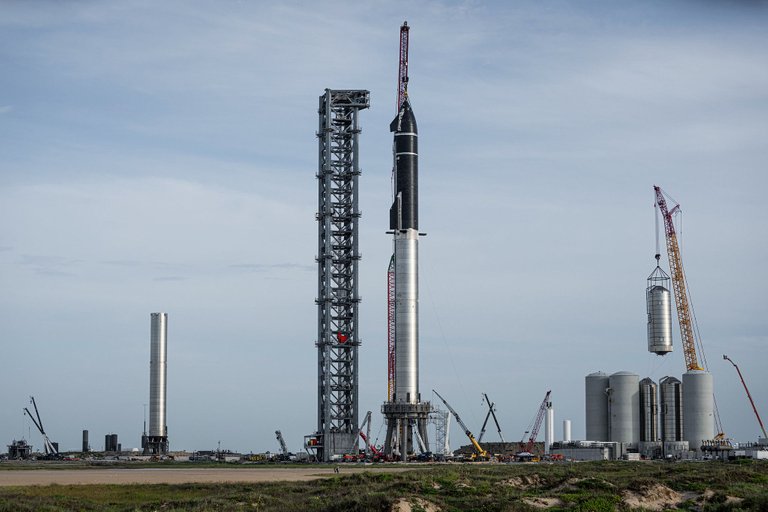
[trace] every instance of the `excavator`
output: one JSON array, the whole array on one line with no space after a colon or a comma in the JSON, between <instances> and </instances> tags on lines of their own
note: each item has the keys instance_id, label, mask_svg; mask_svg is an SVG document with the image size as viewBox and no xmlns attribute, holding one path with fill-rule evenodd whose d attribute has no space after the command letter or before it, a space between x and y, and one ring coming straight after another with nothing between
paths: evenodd
<instances>
[{"instance_id":1,"label":"excavator","mask_svg":"<svg viewBox=\"0 0 768 512\"><path fill-rule=\"evenodd\" d=\"M442 401L455 418L458 424L459 424L470 441L475 450L471 457L471 460L481 460L485 461L490 460L490 455L479 443L458 414L442 396L433 389L433 393L442 400Z\"/></svg>"}]
</instances>

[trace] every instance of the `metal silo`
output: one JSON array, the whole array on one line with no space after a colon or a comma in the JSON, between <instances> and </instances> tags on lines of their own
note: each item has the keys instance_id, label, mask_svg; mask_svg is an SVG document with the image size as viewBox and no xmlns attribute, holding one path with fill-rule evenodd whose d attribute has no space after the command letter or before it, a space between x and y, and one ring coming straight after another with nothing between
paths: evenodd
<instances>
[{"instance_id":1,"label":"metal silo","mask_svg":"<svg viewBox=\"0 0 768 512\"><path fill-rule=\"evenodd\" d=\"M659 381L659 400L660 432L661 440L665 442L678 442L683 440L683 420L682 397L682 383L675 377L668 376L663 378Z\"/></svg>"},{"instance_id":2,"label":"metal silo","mask_svg":"<svg viewBox=\"0 0 768 512\"><path fill-rule=\"evenodd\" d=\"M638 443L640 435L639 380L639 376L630 372L616 372L609 377L608 403L609 421L609 442Z\"/></svg>"},{"instance_id":3,"label":"metal silo","mask_svg":"<svg viewBox=\"0 0 768 512\"><path fill-rule=\"evenodd\" d=\"M585 381L586 426L586 440L595 441L608 441L608 399L607 390L609 386L609 378L607 374L603 372L595 372L586 376Z\"/></svg>"},{"instance_id":4,"label":"metal silo","mask_svg":"<svg viewBox=\"0 0 768 512\"><path fill-rule=\"evenodd\" d=\"M657 401L657 385L651 378L645 378L640 381L639 388L640 393L639 397L640 409L640 442L654 442L658 440L657 424L658 425L657 416L658 412Z\"/></svg>"},{"instance_id":5,"label":"metal silo","mask_svg":"<svg viewBox=\"0 0 768 512\"><path fill-rule=\"evenodd\" d=\"M691 370L683 374L683 388L682 392L683 398L683 438L688 441L691 450L700 451L703 440L709 440L714 438L715 431L714 424L714 411L713 382L712 375L707 371Z\"/></svg>"},{"instance_id":6,"label":"metal silo","mask_svg":"<svg viewBox=\"0 0 768 512\"><path fill-rule=\"evenodd\" d=\"M647 327L648 351L660 355L664 355L673 351L672 332L672 318L670 284L670 277L658 266L647 279L646 297L648 321Z\"/></svg>"}]
</instances>

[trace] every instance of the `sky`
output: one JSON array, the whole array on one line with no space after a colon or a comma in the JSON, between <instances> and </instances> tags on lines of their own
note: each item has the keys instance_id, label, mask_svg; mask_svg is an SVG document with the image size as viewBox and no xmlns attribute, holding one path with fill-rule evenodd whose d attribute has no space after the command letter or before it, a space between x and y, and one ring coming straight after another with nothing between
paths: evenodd
<instances>
[{"instance_id":1,"label":"sky","mask_svg":"<svg viewBox=\"0 0 768 512\"><path fill-rule=\"evenodd\" d=\"M82 429L89 429L93 449L103 449L103 434L118 433L123 448L138 447L149 393L149 314L168 312L168 419L171 449L278 450L273 431L281 429L292 452L316 429L316 401L317 105L325 88L370 90L371 108L360 113L360 252L360 417L372 410L374 439L384 440L380 407L386 396L386 272L392 244L387 232L393 145L388 125L395 114L399 25L406 19L411 29L409 92L420 133L420 256L420 385L423 398L434 401L433 388L447 399L477 436L485 416L481 392L494 400L505 440L520 440L547 390L551 388L559 440L561 419L572 419L574 439L584 438L584 376L595 371L630 371L656 379L686 370L676 324L674 352L664 358L647 353L645 290L656 252L653 185L659 185L682 206L681 243L686 273L725 432L736 440L755 441L760 430L734 368L721 359L725 353L740 365L759 410L768 418L768 314L766 300L768 149L768 3L760 1L471 1L273 2L221 1L29 2L2 0L0 4L0 397L0 446L23 437L40 449L43 441L22 411L36 397L46 431L64 449L79 449ZM467 444L454 422L450 445Z\"/></svg>"}]
</instances>

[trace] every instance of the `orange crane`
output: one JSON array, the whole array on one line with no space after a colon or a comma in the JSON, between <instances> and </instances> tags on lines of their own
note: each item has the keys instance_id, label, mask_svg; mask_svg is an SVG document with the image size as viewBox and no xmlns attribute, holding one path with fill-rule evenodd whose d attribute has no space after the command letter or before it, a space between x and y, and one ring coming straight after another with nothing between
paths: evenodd
<instances>
[{"instance_id":1,"label":"orange crane","mask_svg":"<svg viewBox=\"0 0 768 512\"><path fill-rule=\"evenodd\" d=\"M688 371L703 371L704 369L699 363L696 350L697 341L691 312L690 299L686 285L686 280L676 232L673 220L673 215L680 210L680 205L676 204L670 209L668 208L665 194L660 187L654 185L656 203L663 219L666 238L667 251L674 294L686 366ZM725 439L716 401L714 407L716 427L718 432L714 439L718 440ZM701 340L699 339L698 344L701 350ZM706 364L706 359L702 352Z\"/></svg>"},{"instance_id":2,"label":"orange crane","mask_svg":"<svg viewBox=\"0 0 768 512\"><path fill-rule=\"evenodd\" d=\"M745 381L741 372L738 366L727 355L723 355L723 359L729 361L735 368L739 376L748 398L752 407L761 429L763 434L764 438L768 438L768 434L760 417Z\"/></svg>"},{"instance_id":3,"label":"orange crane","mask_svg":"<svg viewBox=\"0 0 768 512\"><path fill-rule=\"evenodd\" d=\"M704 370L699 364L697 356L693 325L689 304L689 300L680 252L672 216L681 208L678 203L669 211L663 192L660 187L654 186L656 197L656 203L661 213L665 229L667 250L676 306L681 334L683 349L687 371Z\"/></svg>"}]
</instances>

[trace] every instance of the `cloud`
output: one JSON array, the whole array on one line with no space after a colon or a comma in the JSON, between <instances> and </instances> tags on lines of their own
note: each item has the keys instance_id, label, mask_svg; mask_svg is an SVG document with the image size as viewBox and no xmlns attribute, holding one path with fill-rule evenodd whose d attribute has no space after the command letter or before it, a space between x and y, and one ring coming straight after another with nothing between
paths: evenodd
<instances>
[{"instance_id":1,"label":"cloud","mask_svg":"<svg viewBox=\"0 0 768 512\"><path fill-rule=\"evenodd\" d=\"M180 281L184 281L188 278L184 277L176 276L160 276L162 277L157 277L153 278L153 281L160 282L169 282Z\"/></svg>"},{"instance_id":2,"label":"cloud","mask_svg":"<svg viewBox=\"0 0 768 512\"><path fill-rule=\"evenodd\" d=\"M0 105L0 115L8 113L12 111L13 110L13 106L11 105Z\"/></svg>"},{"instance_id":3,"label":"cloud","mask_svg":"<svg viewBox=\"0 0 768 512\"><path fill-rule=\"evenodd\" d=\"M229 265L229 268L258 272L275 269L280 270L291 270L312 271L316 270L316 267L311 265L305 265L292 263L270 264L262 264L245 263L241 264L235 264Z\"/></svg>"}]
</instances>

